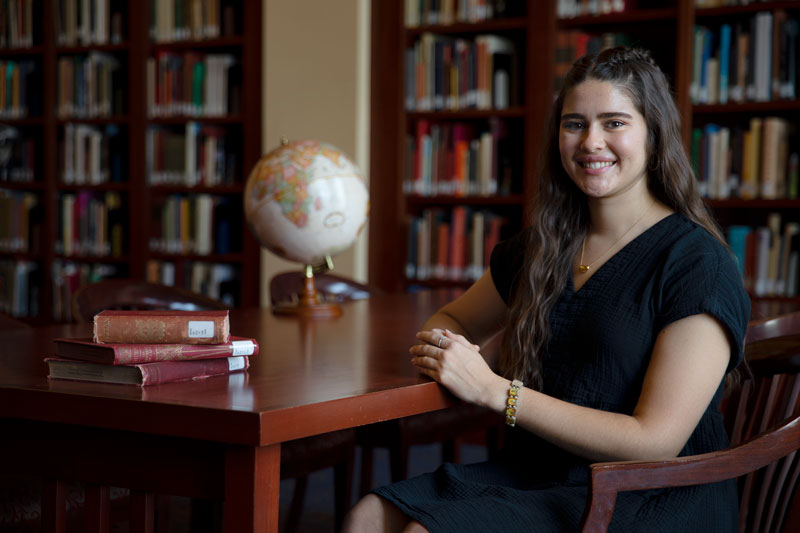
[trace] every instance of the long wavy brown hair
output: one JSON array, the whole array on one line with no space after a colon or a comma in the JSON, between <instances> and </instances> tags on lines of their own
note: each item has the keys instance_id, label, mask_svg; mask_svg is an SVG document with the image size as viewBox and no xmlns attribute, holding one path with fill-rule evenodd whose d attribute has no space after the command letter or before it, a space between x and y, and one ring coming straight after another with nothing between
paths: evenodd
<instances>
[{"instance_id":1,"label":"long wavy brown hair","mask_svg":"<svg viewBox=\"0 0 800 533\"><path fill-rule=\"evenodd\" d=\"M562 165L558 142L562 110L566 94L587 79L608 82L625 92L645 120L647 127L648 174L647 183L650 192L661 202L703 227L725 245L725 239L697 191L695 178L683 145L680 130L680 117L666 78L647 51L629 47L617 47L581 57L573 66L555 100L547 126L546 141L540 160L537 192L532 199L533 227L528 233L523 265L510 301L508 325L502 341L503 367L507 376L525 380L526 386L542 390L541 355L546 349L549 336L549 313L566 286L575 256L588 230L590 220L586 196L572 181Z\"/></svg>"}]
</instances>

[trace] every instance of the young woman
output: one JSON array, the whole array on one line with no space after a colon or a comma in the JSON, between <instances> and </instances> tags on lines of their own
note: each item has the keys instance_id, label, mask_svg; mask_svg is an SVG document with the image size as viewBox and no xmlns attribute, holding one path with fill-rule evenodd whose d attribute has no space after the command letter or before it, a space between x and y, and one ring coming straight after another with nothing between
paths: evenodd
<instances>
[{"instance_id":1,"label":"young woman","mask_svg":"<svg viewBox=\"0 0 800 533\"><path fill-rule=\"evenodd\" d=\"M411 350L411 363L462 400L491 408L513 425L501 458L472 466L444 464L436 472L377 489L354 507L345 525L348 531L576 531L586 502L588 464L598 461L659 459L723 449L728 443L719 409L724 375L740 362L750 305L733 259L695 189L694 178L680 138L679 116L664 76L646 51L620 47L582 58L574 65L555 103L534 210L534 225L494 249L489 271L459 298L428 319ZM611 525L611 531L736 531L737 503L734 481L686 488L620 493ZM501 375L496 374L482 358L479 347L503 330Z\"/></svg>"}]
</instances>

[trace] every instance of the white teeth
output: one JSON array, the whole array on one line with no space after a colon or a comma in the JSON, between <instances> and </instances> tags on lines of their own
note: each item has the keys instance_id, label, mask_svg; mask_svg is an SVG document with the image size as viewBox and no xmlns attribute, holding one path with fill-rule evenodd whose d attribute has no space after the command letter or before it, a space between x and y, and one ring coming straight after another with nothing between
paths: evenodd
<instances>
[{"instance_id":1,"label":"white teeth","mask_svg":"<svg viewBox=\"0 0 800 533\"><path fill-rule=\"evenodd\" d=\"M582 166L586 168L593 169L597 169L610 166L614 164L613 160L610 162L590 162L582 163Z\"/></svg>"}]
</instances>

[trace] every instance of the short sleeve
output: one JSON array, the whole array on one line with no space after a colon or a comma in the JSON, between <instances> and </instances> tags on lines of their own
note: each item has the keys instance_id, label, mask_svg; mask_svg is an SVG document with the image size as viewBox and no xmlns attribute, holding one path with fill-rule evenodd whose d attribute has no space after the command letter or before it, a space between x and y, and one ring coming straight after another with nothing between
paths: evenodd
<instances>
[{"instance_id":1,"label":"short sleeve","mask_svg":"<svg viewBox=\"0 0 800 533\"><path fill-rule=\"evenodd\" d=\"M662 280L660 304L655 320L655 333L672 323L688 316L707 313L717 319L727 331L731 345L731 355L728 367L729 372L742 361L744 340L750 314L750 301L733 258L726 248L700 228L696 228L694 232L703 232L701 237L683 241L683 245L673 248L670 252Z\"/></svg>"},{"instance_id":2,"label":"short sleeve","mask_svg":"<svg viewBox=\"0 0 800 533\"><path fill-rule=\"evenodd\" d=\"M523 263L525 247L528 240L527 229L506 240L502 241L496 245L492 251L490 258L490 272L496 289L506 304L508 305L510 301L510 297Z\"/></svg>"}]
</instances>

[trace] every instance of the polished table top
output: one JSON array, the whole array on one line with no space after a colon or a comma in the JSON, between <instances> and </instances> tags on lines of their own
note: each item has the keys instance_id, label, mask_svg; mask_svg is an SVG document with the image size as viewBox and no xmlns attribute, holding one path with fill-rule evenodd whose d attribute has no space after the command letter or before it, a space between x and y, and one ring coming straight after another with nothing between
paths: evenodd
<instances>
[{"instance_id":1,"label":"polished table top","mask_svg":"<svg viewBox=\"0 0 800 533\"><path fill-rule=\"evenodd\" d=\"M376 295L367 300L343 303L344 315L334 320L305 320L274 316L269 309L239 309L231 311L231 334L255 338L261 347L247 372L190 381L144 387L47 379L46 357L53 355L53 337L91 337L91 324L36 327L26 331L2 332L0 343L0 418L20 418L211 440L226 443L262 446L320 433L443 408L455 400L436 383L418 374L410 363L408 349L415 341L414 334L427 317L454 296L450 290L411 294Z\"/></svg>"}]
</instances>

